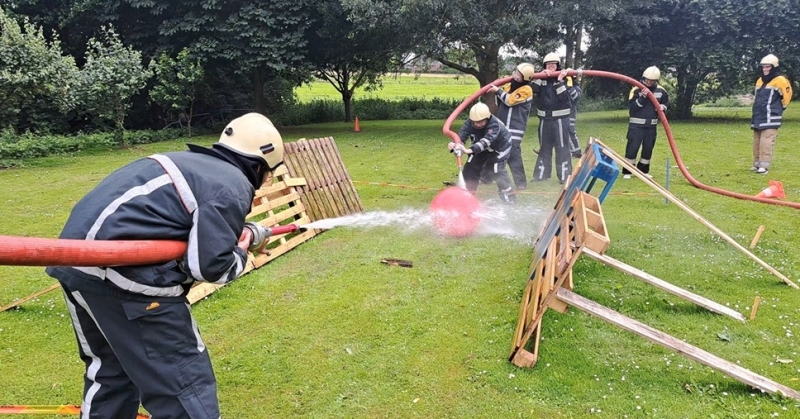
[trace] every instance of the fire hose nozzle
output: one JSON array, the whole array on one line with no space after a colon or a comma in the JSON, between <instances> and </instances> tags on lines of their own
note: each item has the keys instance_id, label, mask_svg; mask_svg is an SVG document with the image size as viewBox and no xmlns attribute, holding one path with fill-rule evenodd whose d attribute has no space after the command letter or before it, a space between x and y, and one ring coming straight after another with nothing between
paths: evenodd
<instances>
[{"instance_id":1,"label":"fire hose nozzle","mask_svg":"<svg viewBox=\"0 0 800 419\"><path fill-rule=\"evenodd\" d=\"M260 224L255 222L248 221L244 225L244 227L250 230L252 234L253 238L248 250L252 252L256 251L263 246L268 239L272 234L272 230Z\"/></svg>"},{"instance_id":2,"label":"fire hose nozzle","mask_svg":"<svg viewBox=\"0 0 800 419\"><path fill-rule=\"evenodd\" d=\"M271 236L278 234L285 234L297 231L301 228L294 224L284 225L273 227L266 227L256 222L249 221L244 224L244 227L248 229L252 232L253 238L252 242L248 248L249 251L253 252L257 251L263 247Z\"/></svg>"}]
</instances>

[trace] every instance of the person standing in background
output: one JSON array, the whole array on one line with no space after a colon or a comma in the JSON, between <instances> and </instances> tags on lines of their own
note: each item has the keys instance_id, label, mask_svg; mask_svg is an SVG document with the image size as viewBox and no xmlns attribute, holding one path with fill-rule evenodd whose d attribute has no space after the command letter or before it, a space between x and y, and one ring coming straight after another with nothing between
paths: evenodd
<instances>
[{"instance_id":1,"label":"person standing in background","mask_svg":"<svg viewBox=\"0 0 800 419\"><path fill-rule=\"evenodd\" d=\"M561 68L561 57L556 53L549 53L544 58L543 63L545 67L543 71L548 78L544 79L535 79L530 83L534 94L534 101L539 119L539 150L533 177L533 181L542 181L551 178L553 159L553 151L555 149L556 175L560 183L564 183L572 171L569 141L569 118L571 111L570 99L566 80L567 70Z\"/></svg>"},{"instance_id":2,"label":"person standing in background","mask_svg":"<svg viewBox=\"0 0 800 419\"><path fill-rule=\"evenodd\" d=\"M652 178L649 172L651 159L657 136L658 111L649 97L653 95L659 104L660 111L666 112L669 102L669 98L667 92L657 84L660 77L660 70L654 66L650 66L643 72L641 81L645 86L644 90L634 86L630 92L628 101L629 111L629 122L625 155L626 160L632 165L634 165L648 177ZM631 179L631 173L627 168L623 168L623 179ZM638 163L636 159L641 148L641 153Z\"/></svg>"},{"instance_id":3,"label":"person standing in background","mask_svg":"<svg viewBox=\"0 0 800 419\"><path fill-rule=\"evenodd\" d=\"M751 127L753 131L753 165L750 170L760 174L767 174L773 158L774 145L777 137L777 131L782 122L782 116L792 97L792 87L787 78L780 74L778 58L772 54L763 57L760 63L761 69L761 76L756 80L754 100L752 111Z\"/></svg>"}]
</instances>

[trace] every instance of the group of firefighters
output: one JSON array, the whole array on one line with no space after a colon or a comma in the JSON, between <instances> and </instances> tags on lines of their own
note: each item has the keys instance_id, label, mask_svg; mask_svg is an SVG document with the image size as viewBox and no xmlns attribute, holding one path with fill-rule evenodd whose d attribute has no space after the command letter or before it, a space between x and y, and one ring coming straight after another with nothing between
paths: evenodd
<instances>
[{"instance_id":1,"label":"group of firefighters","mask_svg":"<svg viewBox=\"0 0 800 419\"><path fill-rule=\"evenodd\" d=\"M560 55L550 52L543 60L545 78L532 79L536 68L530 63L519 64L513 73L511 82L502 88L492 85L486 90L497 95L497 113L493 115L488 105L479 102L470 109L469 116L459 131L460 143L452 142L448 144L449 150L469 155L463 174L467 189L474 193L480 181L496 181L501 202L516 203L516 196L511 185L511 179L518 190L527 189L527 178L523 163L521 142L526 131L528 119L533 106L539 119L537 159L533 173L533 181L542 181L551 178L554 153L556 178L563 184L572 171L571 157L580 158L581 148L575 129L577 103L582 93L578 84L561 65ZM753 165L750 169L759 174L766 174L772 161L773 149L783 113L792 96L791 83L778 71L779 63L777 56L770 54L761 59L762 74L756 81L751 127L754 133L753 144ZM650 164L655 143L660 112L666 112L669 105L669 94L658 84L662 73L655 65L645 69L640 80L645 88L633 87L628 96L629 116L625 159L651 179ZM623 167L622 175L624 179L631 179L631 172ZM510 179L506 169L506 164L511 169ZM471 140L470 146L466 147L467 140Z\"/></svg>"},{"instance_id":2,"label":"group of firefighters","mask_svg":"<svg viewBox=\"0 0 800 419\"><path fill-rule=\"evenodd\" d=\"M151 155L126 165L108 176L75 205L59 238L87 240L186 240L187 252L181 259L155 265L110 267L49 267L46 272L60 282L75 331L79 354L86 365L81 417L90 419L135 418L140 402L155 418L216 419L220 417L215 378L207 350L184 296L195 281L223 284L241 275L255 237L244 225L256 190L284 160L283 140L268 117L252 112L229 122L217 142L208 148L191 145L187 151ZM496 116L482 102L473 106L460 132L461 143L449 143L449 150L470 156L463 172L469 191L476 191L484 167L493 175L504 203L516 200L505 166L509 163L518 190L527 187L521 153L521 143L533 104L539 119L539 148L533 180L542 182L551 176L554 149L557 179L563 183L572 172L571 157L580 157L580 146L574 133L575 103L582 92L561 66L557 53L544 57L544 79L534 79L535 67L525 62L516 67L510 85L490 88L500 101ZM757 82L752 125L754 132L754 172L767 173L776 131L792 92L788 81L778 73L778 59L770 54L760 62L764 72ZM643 73L644 89L633 88L629 97L630 115L625 158L648 175L659 115L668 106L668 95L658 84L661 72L652 66ZM648 97L652 95L661 106L658 110ZM635 162L641 146L641 157Z\"/></svg>"}]
</instances>

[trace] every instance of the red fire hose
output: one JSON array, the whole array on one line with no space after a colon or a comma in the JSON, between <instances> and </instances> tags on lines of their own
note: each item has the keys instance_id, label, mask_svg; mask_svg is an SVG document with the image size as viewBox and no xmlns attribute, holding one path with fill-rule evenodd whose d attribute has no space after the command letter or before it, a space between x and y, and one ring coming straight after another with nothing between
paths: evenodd
<instances>
[{"instance_id":1,"label":"red fire hose","mask_svg":"<svg viewBox=\"0 0 800 419\"><path fill-rule=\"evenodd\" d=\"M186 251L187 243L182 241L148 240L112 240L104 241L34 238L10 236L0 236L0 265L33 266L100 266L104 267L138 265L161 263L182 258ZM297 231L299 227L294 224L270 227L271 235L286 234Z\"/></svg>"},{"instance_id":2,"label":"red fire hose","mask_svg":"<svg viewBox=\"0 0 800 419\"><path fill-rule=\"evenodd\" d=\"M785 206L800 209L800 203L753 196L730 191L705 185L692 177L683 163L668 122L656 99L653 95L649 95L650 100L654 104L668 140L674 158L683 176L694 186L700 189L721 195L739 199L759 202L768 204ZM489 89L490 85L495 85L499 86L509 82L512 78L506 77L495 81L488 85L484 86L458 106L447 119L443 127L443 134L459 144L460 140L457 134L450 129L451 125L462 111L470 104ZM566 75L575 77L582 75L615 79L629 83L642 89L646 87L637 80L617 73L594 70L569 70ZM533 74L533 78L538 79L548 78L544 72ZM459 168L461 163L459 158Z\"/></svg>"}]
</instances>

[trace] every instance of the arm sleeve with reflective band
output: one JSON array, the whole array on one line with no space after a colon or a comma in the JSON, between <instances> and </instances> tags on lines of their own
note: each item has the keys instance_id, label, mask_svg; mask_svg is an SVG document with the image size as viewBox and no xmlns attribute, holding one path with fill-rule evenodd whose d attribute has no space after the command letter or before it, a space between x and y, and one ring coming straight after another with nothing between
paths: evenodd
<instances>
[{"instance_id":1,"label":"arm sleeve with reflective band","mask_svg":"<svg viewBox=\"0 0 800 419\"><path fill-rule=\"evenodd\" d=\"M666 90L662 88L661 91L662 95L659 101L659 103L665 105L667 108L669 105L669 96Z\"/></svg>"},{"instance_id":2,"label":"arm sleeve with reflective band","mask_svg":"<svg viewBox=\"0 0 800 419\"><path fill-rule=\"evenodd\" d=\"M236 278L243 272L247 258L247 253L237 246L239 237L243 229L244 221L250 206L246 205L234 196L224 194L214 200L200 204L193 215L194 224L190 232L187 249L187 256L186 265L190 270L190 275L198 281L222 284L229 282Z\"/></svg>"},{"instance_id":3,"label":"arm sleeve with reflective band","mask_svg":"<svg viewBox=\"0 0 800 419\"><path fill-rule=\"evenodd\" d=\"M480 153L489 148L490 148L491 144L495 142L500 132L499 121L497 118L493 117L488 120L486 127L484 137L479 140L475 141L470 147L474 154Z\"/></svg>"},{"instance_id":4,"label":"arm sleeve with reflective band","mask_svg":"<svg viewBox=\"0 0 800 419\"><path fill-rule=\"evenodd\" d=\"M504 90L497 90L497 96L502 102L508 106L513 106L529 102L533 99L533 92L531 86L521 86L511 94Z\"/></svg>"}]
</instances>

